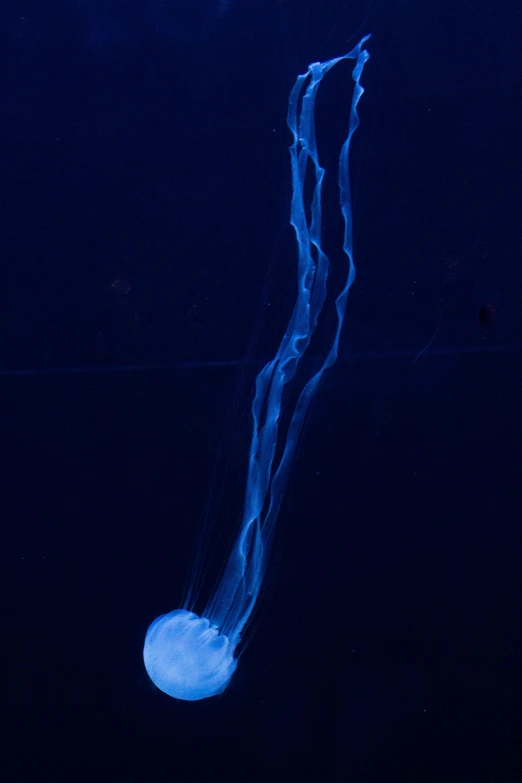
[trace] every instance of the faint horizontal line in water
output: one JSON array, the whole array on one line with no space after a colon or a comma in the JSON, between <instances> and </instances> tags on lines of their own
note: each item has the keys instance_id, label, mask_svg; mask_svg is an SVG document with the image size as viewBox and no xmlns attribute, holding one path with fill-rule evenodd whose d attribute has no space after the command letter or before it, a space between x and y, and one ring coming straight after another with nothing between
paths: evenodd
<instances>
[{"instance_id":1,"label":"faint horizontal line in water","mask_svg":"<svg viewBox=\"0 0 522 783\"><path fill-rule=\"evenodd\" d=\"M13 376L63 375L129 372L165 372L182 369L221 368L242 365L261 365L265 363L264 359L235 359L223 361L186 361L158 364L102 365L94 365L36 368L0 369L0 377ZM431 349L425 352L422 358L427 360L429 356L458 355L462 354L512 352L522 351L522 344L499 344L499 345L465 346ZM397 351L381 351L353 353L339 356L338 362L348 362L360 360L391 359L417 357L419 352L415 350L399 350ZM316 357L309 357L303 361L312 361Z\"/></svg>"}]
</instances>

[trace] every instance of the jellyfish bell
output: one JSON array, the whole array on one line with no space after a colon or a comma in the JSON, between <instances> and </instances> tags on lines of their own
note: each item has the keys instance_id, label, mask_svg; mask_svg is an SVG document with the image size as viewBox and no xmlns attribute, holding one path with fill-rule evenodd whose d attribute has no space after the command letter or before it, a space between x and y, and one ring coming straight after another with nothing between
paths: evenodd
<instances>
[{"instance_id":1,"label":"jellyfish bell","mask_svg":"<svg viewBox=\"0 0 522 783\"><path fill-rule=\"evenodd\" d=\"M194 701L217 695L225 690L237 666L233 646L228 637L221 633L218 627L205 618L182 608L156 618L147 631L143 653L145 668L151 680L161 691L177 699Z\"/></svg>"}]
</instances>

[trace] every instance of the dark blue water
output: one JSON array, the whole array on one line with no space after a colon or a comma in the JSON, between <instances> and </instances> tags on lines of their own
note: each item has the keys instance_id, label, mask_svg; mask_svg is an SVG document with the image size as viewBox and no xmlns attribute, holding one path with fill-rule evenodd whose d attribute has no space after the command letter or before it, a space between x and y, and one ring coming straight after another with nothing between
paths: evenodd
<instances>
[{"instance_id":1,"label":"dark blue water","mask_svg":"<svg viewBox=\"0 0 522 783\"><path fill-rule=\"evenodd\" d=\"M0 402L5 633L4 738L14 750L15 779L54 778L179 781L327 780L353 783L487 781L520 781L521 638L520 629L522 298L521 16L515 3L427 1L243 0L29 2L7 8L8 39L1 138L3 239L0 296ZM264 596L234 678L223 696L192 704L173 701L151 686L140 656L146 627L156 615L179 605L204 518L207 524L205 589L210 592L228 552L241 510L250 432L249 412L256 374L279 345L295 297L296 255L289 219L291 188L286 117L289 90L309 63L346 53L365 33L372 32L352 158L356 279L350 294L338 363L325 375L309 415L278 525ZM348 118L350 71L340 66L330 74L317 101L319 153L334 164ZM326 180L324 229L333 262L332 287L340 280L334 186ZM333 323L326 318L312 346L311 367L325 351Z\"/></svg>"}]
</instances>

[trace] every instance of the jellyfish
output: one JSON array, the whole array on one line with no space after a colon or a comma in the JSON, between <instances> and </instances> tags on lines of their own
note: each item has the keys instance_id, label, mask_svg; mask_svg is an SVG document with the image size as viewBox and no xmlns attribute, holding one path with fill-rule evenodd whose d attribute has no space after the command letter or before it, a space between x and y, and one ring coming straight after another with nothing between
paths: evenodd
<instances>
[{"instance_id":1,"label":"jellyfish","mask_svg":"<svg viewBox=\"0 0 522 783\"><path fill-rule=\"evenodd\" d=\"M364 66L369 57L364 45L370 36L365 36L349 53L322 63L312 63L304 74L298 76L289 98L287 121L292 137L290 150L292 185L290 218L297 244L297 296L289 322L276 355L262 368L256 380L252 411L252 429L243 512L237 536L219 582L201 616L195 613L190 592L184 606L154 619L146 633L143 652L145 668L151 680L161 691L177 699L193 701L223 693L237 668L236 652L246 625L258 601L265 574L275 526L304 420L324 371L335 363L349 290L354 280L352 213L349 174L349 153L352 137L359 124L358 104L363 92L360 82ZM344 224L343 250L346 261L346 275L343 286L335 299L336 323L329 348L318 369L303 379L290 411L285 408L287 426L281 426L282 407L288 403L288 384L294 378L310 343L325 303L330 262L322 246L322 189L325 170L320 164L316 142L314 115L315 100L322 78L339 62L347 59L355 60L352 76L354 81L347 136L340 151L338 177L340 208ZM305 176L308 170L314 175L310 207L305 200Z\"/></svg>"}]
</instances>

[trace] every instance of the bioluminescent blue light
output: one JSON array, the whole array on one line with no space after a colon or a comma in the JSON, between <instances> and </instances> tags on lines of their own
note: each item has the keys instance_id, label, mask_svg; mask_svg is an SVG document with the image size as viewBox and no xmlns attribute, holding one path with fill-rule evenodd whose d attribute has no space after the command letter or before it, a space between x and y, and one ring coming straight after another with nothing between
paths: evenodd
<instances>
[{"instance_id":1,"label":"bioluminescent blue light","mask_svg":"<svg viewBox=\"0 0 522 783\"><path fill-rule=\"evenodd\" d=\"M221 693L227 686L236 668L235 651L258 598L267 566L267 556L301 429L309 406L324 371L336 361L340 334L344 319L348 293L354 279L352 213L349 177L349 153L352 136L359 123L357 107L363 91L360 81L364 66L370 55L363 47L370 36L365 36L350 53L323 63L313 63L298 77L290 95L287 120L293 139L290 149L293 193L290 219L297 240L298 276L297 298L285 333L276 355L258 374L252 408L253 430L249 456L244 508L240 529L219 584L201 616L192 612L194 596L190 594L183 608L158 617L148 628L144 646L144 663L151 680L169 696L186 700L197 700ZM337 321L329 349L318 370L304 382L291 411L285 410L289 423L283 431L280 424L285 388L296 375L299 364L309 345L325 302L330 261L322 247L322 188L325 171L320 165L316 143L314 109L318 89L323 78L336 64L345 59L356 60L353 72L354 87L347 136L340 152L338 178L341 211L344 222L343 250L347 260L345 282L335 301ZM310 209L305 202L305 178L308 168L313 176L313 189Z\"/></svg>"}]
</instances>

